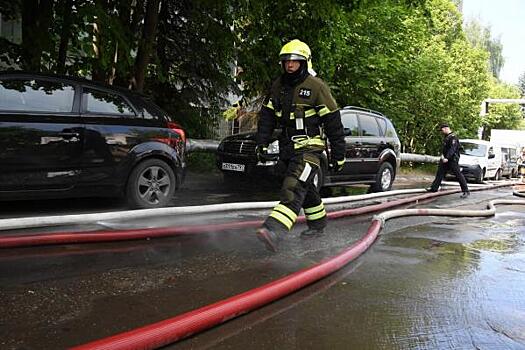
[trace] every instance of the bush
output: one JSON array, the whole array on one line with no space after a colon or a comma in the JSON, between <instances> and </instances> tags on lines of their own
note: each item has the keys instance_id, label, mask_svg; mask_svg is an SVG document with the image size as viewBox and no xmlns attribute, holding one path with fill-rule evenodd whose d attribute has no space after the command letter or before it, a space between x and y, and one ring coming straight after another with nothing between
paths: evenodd
<instances>
[{"instance_id":1,"label":"bush","mask_svg":"<svg viewBox=\"0 0 525 350\"><path fill-rule=\"evenodd\" d=\"M187 155L187 164L188 170L199 172L218 172L216 164L215 154L211 152L192 152Z\"/></svg>"}]
</instances>

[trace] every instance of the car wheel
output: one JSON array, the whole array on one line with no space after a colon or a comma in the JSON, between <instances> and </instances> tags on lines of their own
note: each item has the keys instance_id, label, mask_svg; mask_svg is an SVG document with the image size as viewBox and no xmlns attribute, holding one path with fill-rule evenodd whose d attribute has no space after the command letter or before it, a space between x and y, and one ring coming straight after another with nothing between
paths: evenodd
<instances>
[{"instance_id":1,"label":"car wheel","mask_svg":"<svg viewBox=\"0 0 525 350\"><path fill-rule=\"evenodd\" d=\"M477 177L476 176L475 182L479 184L483 183L483 180L485 176L485 169L483 169L483 171L482 169Z\"/></svg>"},{"instance_id":2,"label":"car wheel","mask_svg":"<svg viewBox=\"0 0 525 350\"><path fill-rule=\"evenodd\" d=\"M391 189L394 179L394 171L392 166L389 162L384 162L380 167L376 175L375 183L371 186L372 192L381 192L388 191Z\"/></svg>"},{"instance_id":3,"label":"car wheel","mask_svg":"<svg viewBox=\"0 0 525 350\"><path fill-rule=\"evenodd\" d=\"M138 164L132 171L129 177L127 186L126 195L129 205L135 208L155 208L165 206L172 198L175 190L176 182L175 174L169 165L164 161L157 159L148 159Z\"/></svg>"},{"instance_id":4,"label":"car wheel","mask_svg":"<svg viewBox=\"0 0 525 350\"><path fill-rule=\"evenodd\" d=\"M313 179L313 183L317 189L319 191L320 191L324 184L325 178L324 179L325 170L323 165L322 163L319 167L319 168Z\"/></svg>"}]
</instances>

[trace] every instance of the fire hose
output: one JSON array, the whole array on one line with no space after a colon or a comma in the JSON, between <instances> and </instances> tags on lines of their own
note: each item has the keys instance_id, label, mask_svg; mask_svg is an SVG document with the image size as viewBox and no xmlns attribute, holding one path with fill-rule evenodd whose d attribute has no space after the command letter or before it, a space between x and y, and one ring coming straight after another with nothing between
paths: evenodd
<instances>
[{"instance_id":1,"label":"fire hose","mask_svg":"<svg viewBox=\"0 0 525 350\"><path fill-rule=\"evenodd\" d=\"M0 236L0 248L6 248L23 247L39 245L50 245L72 243L83 243L106 242L154 238L193 234L205 232L216 232L246 228L256 227L260 226L263 222L262 220L250 220L217 224L195 225L176 227L144 228L140 229L114 230L105 230L81 232L35 233L30 235L8 235ZM327 215L329 219L334 219L344 217L364 214L378 211L447 194L459 192L459 190L447 190L434 193L428 193L412 197L405 198L384 203L330 212ZM372 195L357 196L361 198L377 198L378 194L370 194ZM336 198L328 203L334 203L343 202L343 200ZM500 187L509 186L509 184L490 186L491 189ZM300 216L297 221L300 222L305 222L305 216ZM420 192L425 190L408 190L408 193L415 193ZM478 191L484 188L476 188L471 191ZM397 191L396 194L403 193L407 193L403 191ZM247 206L251 203L241 203ZM343 198L348 201L347 197Z\"/></svg>"},{"instance_id":2,"label":"fire hose","mask_svg":"<svg viewBox=\"0 0 525 350\"><path fill-rule=\"evenodd\" d=\"M405 209L388 211L374 216L370 225L365 235L335 256L309 267L248 291L200 308L184 313L175 317L72 348L74 350L106 350L155 349L170 344L254 310L294 292L327 276L339 270L362 254L373 244L387 220L400 217L413 215L487 217L495 214L496 206L502 204L525 205L525 200L515 200L497 199L489 202L486 210L430 209ZM523 191L514 191L514 195L524 198ZM459 191L441 191L438 195L450 194Z\"/></svg>"},{"instance_id":3,"label":"fire hose","mask_svg":"<svg viewBox=\"0 0 525 350\"><path fill-rule=\"evenodd\" d=\"M238 210L261 209L268 209L273 207L279 202L275 201L261 202L227 203L193 206L132 210L102 213L63 215L32 217L0 219L0 231L5 230L24 229L36 227L54 226L72 224L85 224L96 223L103 220L112 220L116 219L121 220L147 218L162 216L181 215L197 214ZM420 193L425 191L421 189L407 189L361 195L346 196L331 198L322 199L325 204L333 204L364 200L406 194Z\"/></svg>"}]
</instances>

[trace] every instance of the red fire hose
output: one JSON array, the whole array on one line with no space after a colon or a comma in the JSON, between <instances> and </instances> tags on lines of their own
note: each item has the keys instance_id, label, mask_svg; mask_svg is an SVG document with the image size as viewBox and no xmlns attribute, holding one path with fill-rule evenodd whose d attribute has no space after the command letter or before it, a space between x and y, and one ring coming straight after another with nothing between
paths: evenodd
<instances>
[{"instance_id":1,"label":"red fire hose","mask_svg":"<svg viewBox=\"0 0 525 350\"><path fill-rule=\"evenodd\" d=\"M218 302L200 308L169 319L82 345L72 348L74 350L111 350L155 349L177 341L181 339L209 328L246 313L285 296L314 282L340 269L366 251L375 240L384 222L384 218L374 218L366 234L360 239L337 255L320 263L259 287ZM453 193L459 191L443 191L439 193L413 197L412 200L426 198ZM384 203L379 206L386 206L392 203ZM518 203L525 204L525 200ZM377 206L371 206L378 210ZM479 216L487 216L483 214Z\"/></svg>"},{"instance_id":2,"label":"red fire hose","mask_svg":"<svg viewBox=\"0 0 525 350\"><path fill-rule=\"evenodd\" d=\"M87 243L117 241L174 236L185 234L192 234L206 232L216 232L260 226L264 222L261 220L254 220L250 221L233 222L218 224L197 225L177 227L170 227L139 229L120 230L116 231L112 230L105 230L86 232L68 232L22 235L10 235L0 236L0 248L6 248L23 247L39 245L51 245L73 243ZM379 204L331 212L327 214L328 218L333 219L344 217L364 214L378 211L447 194L458 192L460 190L448 190L434 193L430 193L401 199ZM305 222L305 216L300 216L297 221L300 222Z\"/></svg>"},{"instance_id":3,"label":"red fire hose","mask_svg":"<svg viewBox=\"0 0 525 350\"><path fill-rule=\"evenodd\" d=\"M314 266L294 273L272 282L213 304L206 306L166 320L80 346L71 348L76 350L129 349L156 349L241 315L287 295L316 281L338 270L363 253L375 240L381 226L379 220L374 220L366 235L353 244L338 255Z\"/></svg>"},{"instance_id":4,"label":"red fire hose","mask_svg":"<svg viewBox=\"0 0 525 350\"><path fill-rule=\"evenodd\" d=\"M218 232L259 226L263 223L262 219L249 221L233 222L218 224L196 225L176 227L149 228L145 229L110 230L66 232L24 235L10 235L0 236L0 248L6 248L23 247L41 245L52 245L72 243L89 243L132 240L163 237L192 234L207 232ZM328 218L333 219L364 214L378 211L439 196L460 192L460 190L456 189L424 194L379 204L331 212L327 214ZM509 184L490 186L489 189L494 189L499 187L510 186ZM297 221L304 222L306 217L300 216ZM484 188L477 188L470 191L475 191L484 190Z\"/></svg>"}]
</instances>

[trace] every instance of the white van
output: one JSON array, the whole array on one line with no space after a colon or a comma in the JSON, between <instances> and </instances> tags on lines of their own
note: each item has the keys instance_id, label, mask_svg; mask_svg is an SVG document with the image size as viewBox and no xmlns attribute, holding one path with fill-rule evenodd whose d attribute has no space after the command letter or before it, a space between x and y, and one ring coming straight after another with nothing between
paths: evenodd
<instances>
[{"instance_id":1,"label":"white van","mask_svg":"<svg viewBox=\"0 0 525 350\"><path fill-rule=\"evenodd\" d=\"M488 141L473 139L463 139L459 141L461 146L459 163L460 169L466 178L474 179L476 182L480 183L486 178L492 178L496 180L501 179L502 171L501 167L502 163L502 154L501 147Z\"/></svg>"},{"instance_id":2,"label":"white van","mask_svg":"<svg viewBox=\"0 0 525 350\"><path fill-rule=\"evenodd\" d=\"M518 166L517 162L518 158L518 147L514 145L503 144L499 144L501 148L502 154L502 177L512 178L518 176Z\"/></svg>"}]
</instances>

